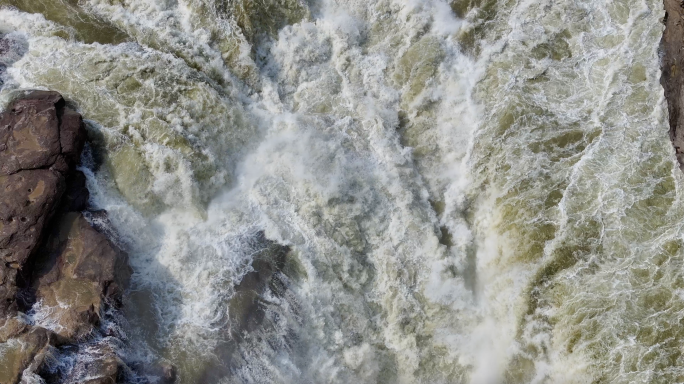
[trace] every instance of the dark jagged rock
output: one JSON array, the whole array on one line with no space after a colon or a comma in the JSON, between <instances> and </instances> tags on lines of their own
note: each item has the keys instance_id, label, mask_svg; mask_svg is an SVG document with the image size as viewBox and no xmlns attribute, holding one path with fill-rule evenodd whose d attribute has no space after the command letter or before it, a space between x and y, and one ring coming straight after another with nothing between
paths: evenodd
<instances>
[{"instance_id":1,"label":"dark jagged rock","mask_svg":"<svg viewBox=\"0 0 684 384\"><path fill-rule=\"evenodd\" d=\"M0 317L6 317L16 311L16 287L18 271L22 270L39 245L44 228L56 211L65 189L67 176L78 160L86 138L86 132L82 120L66 107L64 100L57 92L34 91L26 94L11 103L5 112L0 115L0 192L0 246Z\"/></svg>"},{"instance_id":2,"label":"dark jagged rock","mask_svg":"<svg viewBox=\"0 0 684 384\"><path fill-rule=\"evenodd\" d=\"M113 246L105 236L94 229L86 220L80 212L69 212L59 217L41 250L35 264L32 289L35 293L36 300L53 309L49 313L50 321L58 325L58 334L72 341L78 340L90 334L93 328L99 324L104 302L108 301L116 306L120 304L124 288L128 285L131 272L127 262L127 255Z\"/></svg>"},{"instance_id":3,"label":"dark jagged rock","mask_svg":"<svg viewBox=\"0 0 684 384\"><path fill-rule=\"evenodd\" d=\"M10 174L26 169L47 168L57 169L63 172L69 172L80 160L80 156L86 140L86 131L81 115L68 107L61 95L55 92L43 91L31 91L13 101L5 112L0 117L0 123L5 129L0 135L0 141L4 144L6 149L0 155L3 166L3 173ZM71 168L67 169L61 168L64 162Z\"/></svg>"},{"instance_id":4,"label":"dark jagged rock","mask_svg":"<svg viewBox=\"0 0 684 384\"><path fill-rule=\"evenodd\" d=\"M84 174L75 170L85 143L86 131L80 114L68 108L63 98L56 92L33 91L23 95L11 103L0 116L0 236L0 340L10 348L0 361L0 384L15 384L25 375L45 374L44 359L54 347L75 344L87 339L97 330L106 306L119 307L131 274L127 256L84 217L89 195ZM78 369L83 375L77 377L59 377L56 382L116 383L121 375L123 363L111 348L102 347L96 351L96 359ZM27 324L17 311L37 310L51 330Z\"/></svg>"},{"instance_id":5,"label":"dark jagged rock","mask_svg":"<svg viewBox=\"0 0 684 384\"><path fill-rule=\"evenodd\" d=\"M663 20L665 27L660 46L661 56L661 68L662 72L661 81L668 106L669 112L670 138L675 148L680 168L684 169L684 101L682 97L682 90L684 83L684 6L680 0L664 0L665 16Z\"/></svg>"},{"instance_id":6,"label":"dark jagged rock","mask_svg":"<svg viewBox=\"0 0 684 384\"><path fill-rule=\"evenodd\" d=\"M8 310L16 308L14 304L16 272L22 268L39 243L41 234L45 225L56 209L56 205L65 187L63 178L58 174L48 169L38 169L19 172L8 176L0 176L0 189L3 193L0 197L0 256L3 262L2 270L0 274L4 275L0 287L2 303L0 307L0 315L6 315Z\"/></svg>"}]
</instances>

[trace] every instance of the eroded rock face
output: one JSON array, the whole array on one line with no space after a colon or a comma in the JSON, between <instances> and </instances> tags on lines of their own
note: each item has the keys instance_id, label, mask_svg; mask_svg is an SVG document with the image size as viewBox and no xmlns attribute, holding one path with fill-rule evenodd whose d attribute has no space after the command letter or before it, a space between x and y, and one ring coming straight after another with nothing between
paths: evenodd
<instances>
[{"instance_id":1,"label":"eroded rock face","mask_svg":"<svg viewBox=\"0 0 684 384\"><path fill-rule=\"evenodd\" d=\"M39 245L45 226L53 216L64 192L68 175L78 161L87 134L80 115L66 107L64 100L59 93L36 91L24 95L10 104L5 112L0 115L0 192L0 241L0 317L5 317L16 312L17 276Z\"/></svg>"},{"instance_id":2,"label":"eroded rock face","mask_svg":"<svg viewBox=\"0 0 684 384\"><path fill-rule=\"evenodd\" d=\"M105 308L119 306L131 274L127 255L112 244L106 236L91 225L81 211L86 209L89 195L84 174L75 170L87 136L81 115L68 108L63 98L58 93L37 91L27 93L12 102L0 116L0 295L0 384L17 384L23 376L45 374L44 360L50 351L88 339L96 332ZM96 351L97 359L79 369L85 376L51 376L47 382L117 383L123 363L112 349L104 347ZM18 311L35 311L32 321Z\"/></svg>"},{"instance_id":3,"label":"eroded rock face","mask_svg":"<svg viewBox=\"0 0 684 384\"><path fill-rule=\"evenodd\" d=\"M127 255L112 245L107 238L92 227L80 212L69 212L59 217L40 252L35 265L32 288L36 294L35 299L41 306L49 308L48 321L56 325L55 332L71 341L76 341L90 334L93 328L99 324L104 302L108 300L112 305L119 305L124 288L128 285L131 272L127 262Z\"/></svg>"},{"instance_id":4,"label":"eroded rock face","mask_svg":"<svg viewBox=\"0 0 684 384\"><path fill-rule=\"evenodd\" d=\"M664 20L665 28L660 46L661 56L661 68L662 72L661 81L668 105L669 113L670 137L675 149L680 168L684 169L684 112L684 100L682 96L682 89L684 85L684 43L684 4L679 0L664 0L665 14Z\"/></svg>"},{"instance_id":5,"label":"eroded rock face","mask_svg":"<svg viewBox=\"0 0 684 384\"><path fill-rule=\"evenodd\" d=\"M2 359L0 359L0 383L4 384L15 383L20 381L25 371L31 372L36 371L43 365L46 358L49 357L50 349L57 342L58 338L50 331L40 327L23 327L20 334L7 341L2 344L3 352Z\"/></svg>"},{"instance_id":6,"label":"eroded rock face","mask_svg":"<svg viewBox=\"0 0 684 384\"><path fill-rule=\"evenodd\" d=\"M53 93L43 92L33 97L13 102L0 119L0 150L0 171L4 174L12 174L22 170L48 168L54 164L61 152L58 112L64 109L64 102L60 95Z\"/></svg>"},{"instance_id":7,"label":"eroded rock face","mask_svg":"<svg viewBox=\"0 0 684 384\"><path fill-rule=\"evenodd\" d=\"M0 245L3 249L1 254L5 263L16 264L23 264L29 256L39 241L39 237L46 222L54 212L57 200L65 188L63 178L58 174L50 170L38 169L25 171L7 176L0 176L0 186L4 186L0 206L0 218L3 222L0 226Z\"/></svg>"}]
</instances>

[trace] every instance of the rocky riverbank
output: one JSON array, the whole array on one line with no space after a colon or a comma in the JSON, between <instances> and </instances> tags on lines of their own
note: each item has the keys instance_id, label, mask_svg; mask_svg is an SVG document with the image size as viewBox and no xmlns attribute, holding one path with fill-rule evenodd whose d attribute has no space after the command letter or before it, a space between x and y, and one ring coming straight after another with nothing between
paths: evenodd
<instances>
[{"instance_id":1,"label":"rocky riverbank","mask_svg":"<svg viewBox=\"0 0 684 384\"><path fill-rule=\"evenodd\" d=\"M85 185L85 177L77 168L86 139L86 131L81 115L68 107L60 94L54 92L32 91L23 94L13 101L0 116L0 281L0 341L3 347L3 357L0 361L0 384L12 384L20 382L34 382L39 377L45 382L114 383L119 381L127 368L114 350L101 343L85 362L77 363L66 372L55 367L55 356L66 350L77 351L83 342L97 339L105 311L119 307L131 274L127 255L90 224L86 217L105 216L106 212L88 212L88 191Z\"/></svg>"},{"instance_id":2,"label":"rocky riverbank","mask_svg":"<svg viewBox=\"0 0 684 384\"><path fill-rule=\"evenodd\" d=\"M663 21L665 28L661 42L660 49L662 74L661 81L664 90L669 112L670 137L675 149L680 168L684 170L684 127L684 101L682 97L682 86L684 86L684 3L680 0L664 0L665 14Z\"/></svg>"}]
</instances>

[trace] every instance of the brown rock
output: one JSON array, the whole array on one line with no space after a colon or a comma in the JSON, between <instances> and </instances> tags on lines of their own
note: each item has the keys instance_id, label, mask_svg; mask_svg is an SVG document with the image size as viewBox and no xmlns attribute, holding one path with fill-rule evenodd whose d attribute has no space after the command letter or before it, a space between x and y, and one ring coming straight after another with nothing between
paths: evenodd
<instances>
[{"instance_id":1,"label":"brown rock","mask_svg":"<svg viewBox=\"0 0 684 384\"><path fill-rule=\"evenodd\" d=\"M55 210L64 188L64 181L61 175L50 170L38 169L23 171L7 176L0 176L0 206L0 268L0 317L11 315L16 309L17 275L39 244L43 230Z\"/></svg>"},{"instance_id":2,"label":"brown rock","mask_svg":"<svg viewBox=\"0 0 684 384\"><path fill-rule=\"evenodd\" d=\"M23 321L17 317L10 317L1 321L0 322L0 343L5 343L9 340L16 337L21 334L30 329L30 326Z\"/></svg>"},{"instance_id":3,"label":"brown rock","mask_svg":"<svg viewBox=\"0 0 684 384\"><path fill-rule=\"evenodd\" d=\"M15 173L21 170L45 168L54 164L61 152L60 136L59 132L58 105L63 105L65 101L51 92L49 96L41 94L38 98L21 99L12 103L8 109L0 118L0 144L4 150L0 152L0 172L7 175Z\"/></svg>"},{"instance_id":4,"label":"brown rock","mask_svg":"<svg viewBox=\"0 0 684 384\"><path fill-rule=\"evenodd\" d=\"M22 265L37 245L44 226L54 210L65 187L62 176L50 170L38 169L24 171L7 176L0 176L0 189L4 192L0 198L0 255L5 263L16 269Z\"/></svg>"},{"instance_id":5,"label":"brown rock","mask_svg":"<svg viewBox=\"0 0 684 384\"><path fill-rule=\"evenodd\" d=\"M123 291L129 282L131 271L127 263L127 255L111 244L105 236L94 229L85 219L81 213L70 212L61 216L54 226L36 261L33 279L33 288L36 293L36 300L41 301L51 321L58 325L57 334L70 340L75 341L89 334L94 326L99 324L101 311L105 300L109 300L116 305L120 302Z\"/></svg>"},{"instance_id":6,"label":"brown rock","mask_svg":"<svg viewBox=\"0 0 684 384\"><path fill-rule=\"evenodd\" d=\"M65 188L65 181L77 161L85 141L85 129L80 115L65 107L65 100L56 92L35 91L26 93L12 102L0 116L0 301L0 317L10 316L17 310L17 279L41 241L44 229L56 211ZM82 204L83 195L74 193L74 205Z\"/></svg>"},{"instance_id":7,"label":"brown rock","mask_svg":"<svg viewBox=\"0 0 684 384\"><path fill-rule=\"evenodd\" d=\"M684 100L682 96L682 89L684 85L684 9L679 0L664 0L665 14L664 20L665 28L661 41L660 48L662 60L661 65L661 82L668 105L669 112L670 138L675 148L677 158L680 164L680 168L684 169L684 125Z\"/></svg>"},{"instance_id":8,"label":"brown rock","mask_svg":"<svg viewBox=\"0 0 684 384\"><path fill-rule=\"evenodd\" d=\"M57 92L28 92L14 101L0 116L0 340L4 353L0 361L0 384L14 384L22 380L22 372L32 375L52 375L42 370L43 362L54 346L77 343L92 333L107 305L120 306L122 294L130 278L131 270L127 262L127 255L111 243L106 236L90 225L81 212L86 208L89 195L84 174L75 169L85 142L85 128L80 115L66 107L63 99ZM59 375L58 382L88 383L93 384L116 383L121 376L124 365L111 348L98 346L93 355L65 377ZM26 324L16 312L20 303L23 310L33 307L38 318L54 327L52 331ZM89 213L89 217L105 217L98 222L106 223L106 213Z\"/></svg>"},{"instance_id":9,"label":"brown rock","mask_svg":"<svg viewBox=\"0 0 684 384\"><path fill-rule=\"evenodd\" d=\"M125 364L121 361L113 350L106 346L104 346L93 355L91 359L80 360L65 379L66 383L93 384L115 384L119 382L122 377Z\"/></svg>"},{"instance_id":10,"label":"brown rock","mask_svg":"<svg viewBox=\"0 0 684 384\"><path fill-rule=\"evenodd\" d=\"M35 327L16 338L6 341L3 357L0 361L0 384L17 384L26 370L31 373L36 372L50 353L50 347L55 344L56 337L49 331L39 327Z\"/></svg>"}]
</instances>

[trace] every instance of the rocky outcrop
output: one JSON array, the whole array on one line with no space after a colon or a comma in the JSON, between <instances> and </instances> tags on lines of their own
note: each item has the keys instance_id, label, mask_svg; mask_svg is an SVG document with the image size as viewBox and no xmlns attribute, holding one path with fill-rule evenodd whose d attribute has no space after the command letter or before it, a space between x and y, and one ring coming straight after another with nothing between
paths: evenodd
<instances>
[{"instance_id":1,"label":"rocky outcrop","mask_svg":"<svg viewBox=\"0 0 684 384\"><path fill-rule=\"evenodd\" d=\"M85 129L79 115L65 107L65 102L59 94L48 92L33 92L13 102L0 117L0 190L4 192L0 197L0 259L4 262L0 267L0 316L10 316L17 308L17 276L37 249L45 226L56 211L66 187L66 178L78 160L85 141Z\"/></svg>"},{"instance_id":2,"label":"rocky outcrop","mask_svg":"<svg viewBox=\"0 0 684 384\"><path fill-rule=\"evenodd\" d=\"M662 76L661 81L668 105L669 113L670 138L675 148L680 168L684 169L684 101L682 97L682 88L684 84L684 3L680 0L664 0L665 14L663 20L665 27L660 46Z\"/></svg>"},{"instance_id":3,"label":"rocky outcrop","mask_svg":"<svg viewBox=\"0 0 684 384\"><path fill-rule=\"evenodd\" d=\"M68 344L76 345L96 333L106 307L118 307L131 273L126 254L113 245L106 236L91 225L81 212L87 208L88 194L83 173L75 170L86 140L86 131L80 114L70 109L59 93L36 91L25 94L14 100L0 116L0 226L0 339L3 344L3 356L0 360L0 384L17 383L23 375L41 374L45 357L55 348ZM47 381L83 382L85 376L93 383L116 383L123 364L112 349L99 348L96 359L78 371L87 375L72 379L65 377ZM20 312L34 311L35 325Z\"/></svg>"},{"instance_id":4,"label":"rocky outcrop","mask_svg":"<svg viewBox=\"0 0 684 384\"><path fill-rule=\"evenodd\" d=\"M50 354L50 348L56 344L57 338L53 333L43 328L37 327L29 327L25 325L19 327L18 333L10 339L2 341L4 345L2 359L0 359L0 383L15 383L19 382L24 374L38 371ZM16 323L11 320L10 323Z\"/></svg>"},{"instance_id":5,"label":"rocky outcrop","mask_svg":"<svg viewBox=\"0 0 684 384\"><path fill-rule=\"evenodd\" d=\"M79 361L63 380L70 383L97 384L114 384L122 381L124 371L122 368L125 364L119 359L114 351L108 347L103 347L93 353L89 359Z\"/></svg>"},{"instance_id":6,"label":"rocky outcrop","mask_svg":"<svg viewBox=\"0 0 684 384\"><path fill-rule=\"evenodd\" d=\"M125 254L111 245L108 239L92 227L80 212L68 212L59 216L40 251L34 264L31 289L35 294L35 299L44 307L50 308L44 319L55 326L55 333L71 341L77 341L90 334L95 326L100 324L99 314L103 312L104 300L109 300L109 305L120 305L124 287L128 284L130 273Z\"/></svg>"}]
</instances>

